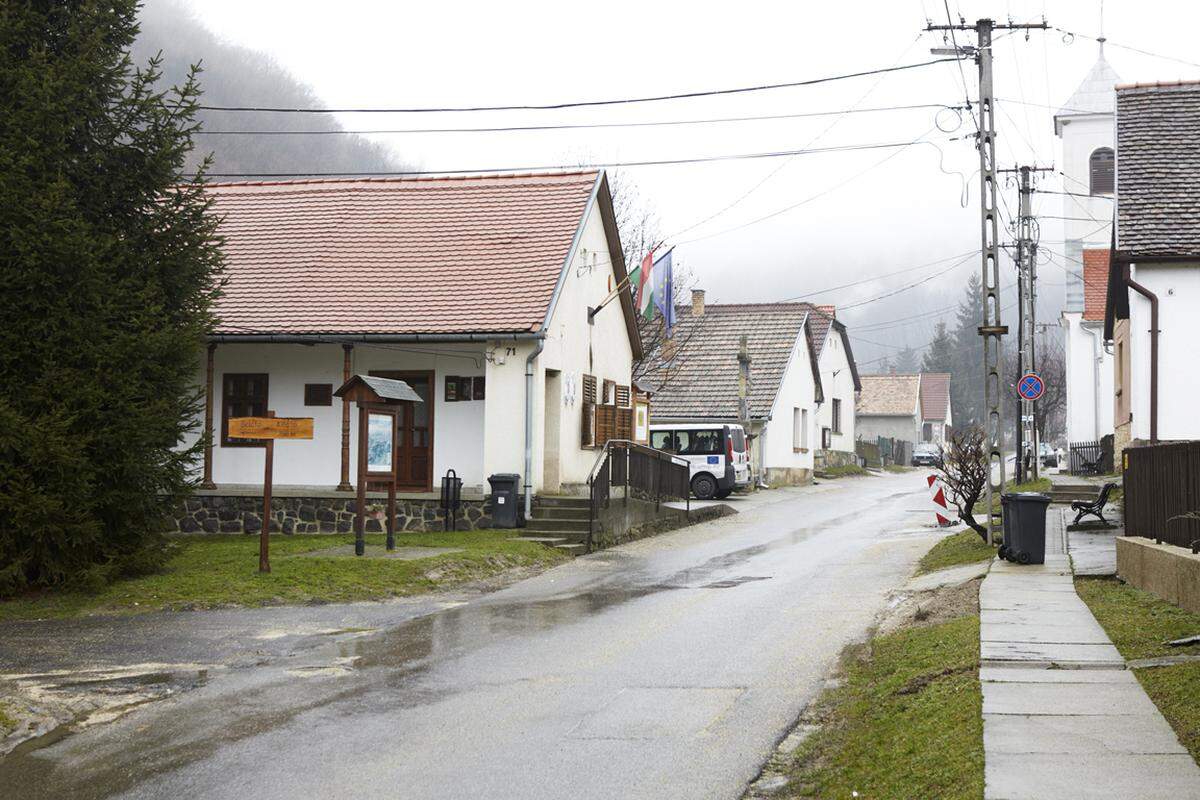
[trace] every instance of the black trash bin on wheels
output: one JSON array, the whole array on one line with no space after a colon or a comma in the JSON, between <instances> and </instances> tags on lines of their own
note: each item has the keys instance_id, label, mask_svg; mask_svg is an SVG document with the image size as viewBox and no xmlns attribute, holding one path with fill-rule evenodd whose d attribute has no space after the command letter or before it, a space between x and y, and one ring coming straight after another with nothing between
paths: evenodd
<instances>
[{"instance_id":1,"label":"black trash bin on wheels","mask_svg":"<svg viewBox=\"0 0 1200 800\"><path fill-rule=\"evenodd\" d=\"M1003 496L1002 503L1007 499L1004 523L1005 547L1005 556L1008 560L1024 564L1045 564L1045 529L1047 508L1051 500L1048 495L1032 492L1023 492Z\"/></svg>"},{"instance_id":2,"label":"black trash bin on wheels","mask_svg":"<svg viewBox=\"0 0 1200 800\"><path fill-rule=\"evenodd\" d=\"M1011 493L1005 493L1000 495L1002 523L1002 541L998 551L998 557L1001 559L1007 559L1010 545L1013 541L1013 534L1010 533L1011 527L1011 516L1009 506L1010 500L1014 495Z\"/></svg>"},{"instance_id":3,"label":"black trash bin on wheels","mask_svg":"<svg viewBox=\"0 0 1200 800\"><path fill-rule=\"evenodd\" d=\"M520 476L512 473L491 474L488 479L491 489L490 497L492 524L494 528L517 528L523 524L523 512L520 489Z\"/></svg>"}]
</instances>

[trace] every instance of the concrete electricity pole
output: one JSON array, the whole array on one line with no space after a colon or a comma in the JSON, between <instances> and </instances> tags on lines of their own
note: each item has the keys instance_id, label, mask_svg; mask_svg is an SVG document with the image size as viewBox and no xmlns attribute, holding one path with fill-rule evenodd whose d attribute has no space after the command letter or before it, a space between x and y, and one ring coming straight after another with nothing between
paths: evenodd
<instances>
[{"instance_id":1,"label":"concrete electricity pole","mask_svg":"<svg viewBox=\"0 0 1200 800\"><path fill-rule=\"evenodd\" d=\"M1019 310L1018 342L1019 354L1016 381L1026 374L1036 371L1036 352L1034 332L1036 323L1037 275L1036 251L1038 242L1031 200L1033 189L1032 180L1035 173L1052 171L1053 168L1022 166L1000 172L1017 174L1019 195L1015 262L1018 274ZM1016 446L1016 481L1037 480L1039 471L1035 401L1020 398Z\"/></svg>"},{"instance_id":2,"label":"concrete electricity pole","mask_svg":"<svg viewBox=\"0 0 1200 800\"><path fill-rule=\"evenodd\" d=\"M1001 393L1002 338L1008 328L1001 323L1000 310L999 258L999 232L997 198L997 176L995 160L995 136L992 35L996 29L1046 29L1047 22L995 24L992 19L980 19L972 26L960 20L960 24L926 25L928 31L975 31L977 45L959 47L956 42L951 52L958 57L974 56L978 69L979 82L977 147L980 161L981 196L982 302L982 323L978 329L984 344L983 360L985 431L987 440L988 476L985 501L988 508L988 542L992 543L1001 530L999 521L991 511L993 496L1003 491L1004 481Z\"/></svg>"}]
</instances>

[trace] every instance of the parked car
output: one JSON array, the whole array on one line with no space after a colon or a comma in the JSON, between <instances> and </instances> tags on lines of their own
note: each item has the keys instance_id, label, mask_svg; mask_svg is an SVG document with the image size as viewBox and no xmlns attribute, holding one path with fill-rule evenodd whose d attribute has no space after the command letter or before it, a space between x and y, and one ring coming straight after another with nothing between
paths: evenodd
<instances>
[{"instance_id":1,"label":"parked car","mask_svg":"<svg viewBox=\"0 0 1200 800\"><path fill-rule=\"evenodd\" d=\"M650 443L652 447L685 459L689 462L692 494L699 499L725 498L736 489L748 487L751 481L746 433L740 424L664 424L650 426Z\"/></svg>"},{"instance_id":2,"label":"parked car","mask_svg":"<svg viewBox=\"0 0 1200 800\"><path fill-rule=\"evenodd\" d=\"M919 443L914 446L911 461L911 465L915 467L922 466L929 466L939 468L943 466L943 461L941 448L937 445L932 443Z\"/></svg>"},{"instance_id":3,"label":"parked car","mask_svg":"<svg viewBox=\"0 0 1200 800\"><path fill-rule=\"evenodd\" d=\"M1039 446L1039 461L1042 466L1055 467L1059 466L1059 456L1056 450L1051 449L1049 445L1043 442Z\"/></svg>"}]
</instances>

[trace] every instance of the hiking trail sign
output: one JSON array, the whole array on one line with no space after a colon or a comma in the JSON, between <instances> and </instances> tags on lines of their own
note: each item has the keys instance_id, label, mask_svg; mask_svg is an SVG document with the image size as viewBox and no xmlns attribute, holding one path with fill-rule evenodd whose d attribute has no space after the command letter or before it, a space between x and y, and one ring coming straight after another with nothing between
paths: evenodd
<instances>
[{"instance_id":1,"label":"hiking trail sign","mask_svg":"<svg viewBox=\"0 0 1200 800\"><path fill-rule=\"evenodd\" d=\"M277 418L272 411L267 411L265 417L241 417L228 419L228 433L229 437L265 440L263 504L260 533L259 573L267 573L271 571L269 559L269 533L272 516L271 511L273 473L274 439L313 439L313 418Z\"/></svg>"},{"instance_id":2,"label":"hiking trail sign","mask_svg":"<svg viewBox=\"0 0 1200 800\"><path fill-rule=\"evenodd\" d=\"M1018 395L1024 400L1035 401L1041 398L1045 390L1045 385L1043 380L1039 374L1030 372L1023 375L1019 380L1017 386Z\"/></svg>"}]
</instances>

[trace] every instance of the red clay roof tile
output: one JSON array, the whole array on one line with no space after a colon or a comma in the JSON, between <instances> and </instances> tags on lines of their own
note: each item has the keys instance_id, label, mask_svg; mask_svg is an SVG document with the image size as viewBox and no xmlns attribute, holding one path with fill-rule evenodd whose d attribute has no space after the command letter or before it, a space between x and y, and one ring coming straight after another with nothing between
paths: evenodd
<instances>
[{"instance_id":1,"label":"red clay roof tile","mask_svg":"<svg viewBox=\"0 0 1200 800\"><path fill-rule=\"evenodd\" d=\"M540 327L599 173L593 171L554 174L209 184L225 244L227 286L216 305L217 334L276 333L280 334L421 333L431 334L534 331Z\"/></svg>"}]
</instances>

